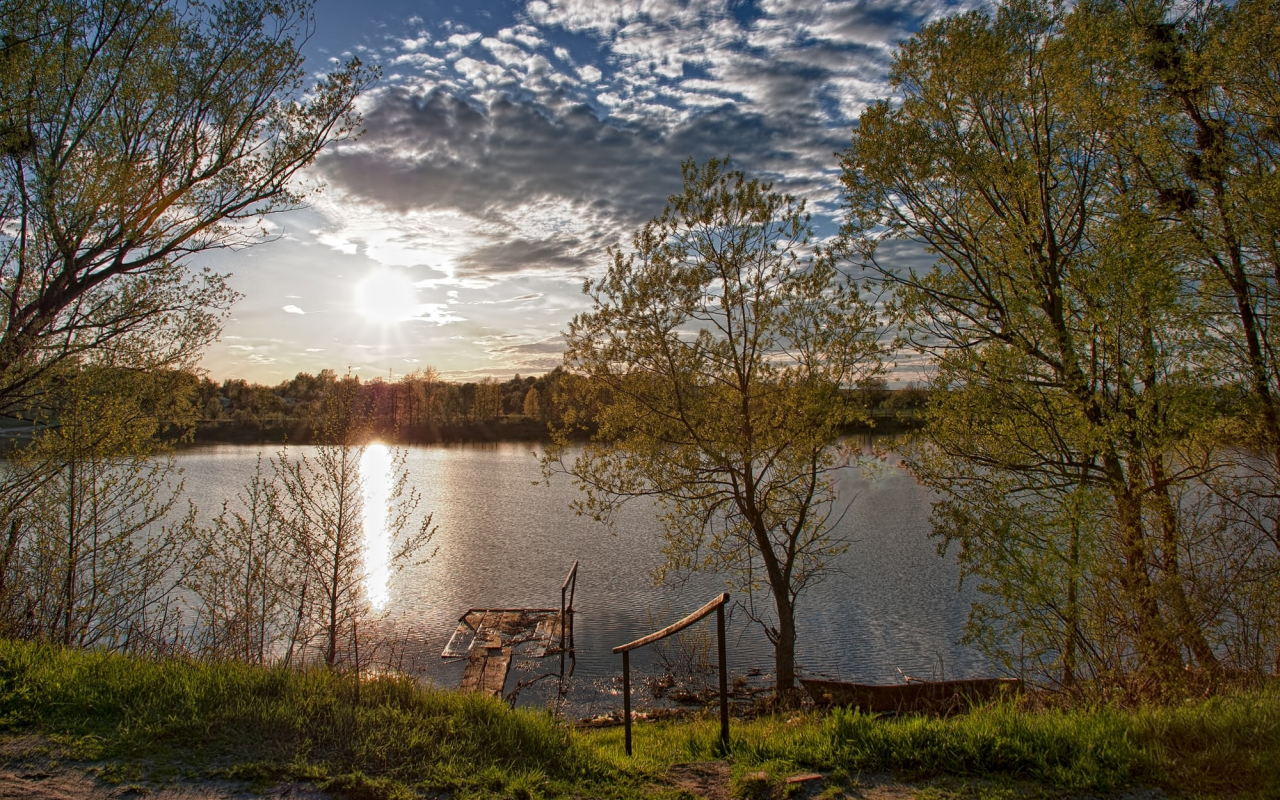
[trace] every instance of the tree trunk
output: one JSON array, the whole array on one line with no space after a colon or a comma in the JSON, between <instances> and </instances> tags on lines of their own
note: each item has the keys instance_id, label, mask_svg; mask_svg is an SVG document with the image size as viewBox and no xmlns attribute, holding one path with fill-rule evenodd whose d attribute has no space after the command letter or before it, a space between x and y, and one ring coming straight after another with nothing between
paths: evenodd
<instances>
[{"instance_id":1,"label":"tree trunk","mask_svg":"<svg viewBox=\"0 0 1280 800\"><path fill-rule=\"evenodd\" d=\"M1162 529L1162 569L1164 576L1161 586L1162 592L1173 611L1182 642L1190 651L1199 665L1215 678L1221 673L1220 663L1209 644L1202 628L1195 619L1188 600L1181 575L1179 560L1180 539L1178 518L1168 491L1163 465L1158 458L1151 461L1151 472L1156 490L1153 494L1159 507Z\"/></svg>"},{"instance_id":2,"label":"tree trunk","mask_svg":"<svg viewBox=\"0 0 1280 800\"><path fill-rule=\"evenodd\" d=\"M1163 619L1155 590L1148 572L1148 548L1141 513L1140 500L1124 487L1116 487L1113 483L1113 498L1117 508L1124 562L1121 573L1121 586L1125 599L1136 614L1134 636L1139 659L1138 671L1162 690L1176 679L1181 670L1181 658Z\"/></svg>"},{"instance_id":3,"label":"tree trunk","mask_svg":"<svg viewBox=\"0 0 1280 800\"><path fill-rule=\"evenodd\" d=\"M796 635L794 613L794 606L791 602L786 587L772 587L778 619L778 625L773 637L775 650L775 696L777 705L781 708L791 708L799 703L796 691L795 656Z\"/></svg>"},{"instance_id":4,"label":"tree trunk","mask_svg":"<svg viewBox=\"0 0 1280 800\"><path fill-rule=\"evenodd\" d=\"M1066 630L1062 662L1062 684L1065 691L1072 692L1076 686L1077 658L1076 648L1079 625L1078 582L1079 578L1079 519L1072 519L1068 559L1068 572L1065 622Z\"/></svg>"}]
</instances>

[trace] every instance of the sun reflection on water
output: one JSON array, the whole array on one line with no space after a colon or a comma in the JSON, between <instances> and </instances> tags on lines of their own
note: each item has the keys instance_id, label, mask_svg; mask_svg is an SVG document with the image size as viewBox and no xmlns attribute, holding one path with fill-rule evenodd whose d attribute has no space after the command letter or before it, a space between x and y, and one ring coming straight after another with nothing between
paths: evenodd
<instances>
[{"instance_id":1,"label":"sun reflection on water","mask_svg":"<svg viewBox=\"0 0 1280 800\"><path fill-rule=\"evenodd\" d=\"M363 529L365 541L366 575L366 589L370 602L376 611L384 608L389 598L391 544L387 521L392 479L391 471L392 463L390 450L383 444L371 444L365 448L361 458L360 471L363 481Z\"/></svg>"}]
</instances>

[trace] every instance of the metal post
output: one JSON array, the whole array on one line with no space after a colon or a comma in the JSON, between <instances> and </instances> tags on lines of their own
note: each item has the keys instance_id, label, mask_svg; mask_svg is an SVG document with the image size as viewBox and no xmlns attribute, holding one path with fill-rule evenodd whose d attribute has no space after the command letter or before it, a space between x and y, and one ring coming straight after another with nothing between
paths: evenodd
<instances>
[{"instance_id":1,"label":"metal post","mask_svg":"<svg viewBox=\"0 0 1280 800\"><path fill-rule=\"evenodd\" d=\"M565 639L566 633L565 629L567 624L566 611L566 586L562 586L561 608L560 623L561 627L560 640L560 648L562 655L565 648Z\"/></svg>"},{"instance_id":2,"label":"metal post","mask_svg":"<svg viewBox=\"0 0 1280 800\"><path fill-rule=\"evenodd\" d=\"M729 718L727 680L726 638L724 608L723 604L716 608L717 618L717 633L719 653L719 681L720 703L721 740L727 751L729 743Z\"/></svg>"},{"instance_id":3,"label":"metal post","mask_svg":"<svg viewBox=\"0 0 1280 800\"><path fill-rule=\"evenodd\" d=\"M632 753L631 703L630 687L629 652L625 651L622 653L623 663L623 691L625 738L625 751L629 757Z\"/></svg>"}]
</instances>

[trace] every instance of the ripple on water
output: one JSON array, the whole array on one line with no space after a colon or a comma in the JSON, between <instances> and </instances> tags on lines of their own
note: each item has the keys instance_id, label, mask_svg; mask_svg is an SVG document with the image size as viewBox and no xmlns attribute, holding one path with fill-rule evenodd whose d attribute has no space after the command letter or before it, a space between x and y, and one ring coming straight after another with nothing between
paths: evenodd
<instances>
[{"instance_id":1,"label":"ripple on water","mask_svg":"<svg viewBox=\"0 0 1280 800\"><path fill-rule=\"evenodd\" d=\"M615 683L621 664L610 648L677 619L725 588L722 578L698 574L679 585L655 586L650 578L659 561L660 531L650 508L637 503L624 510L612 532L568 509L576 490L562 475L545 485L529 444L410 447L406 461L411 483L422 496L420 512L434 515L436 556L390 581L385 614L411 645L405 665L436 684L456 685L463 664L443 662L438 656L461 613L471 607L557 607L562 579L575 558L581 563L575 604L577 663L569 701L584 714L618 705ZM798 660L804 673L869 682L897 682L903 675L961 677L984 673L990 669L978 653L957 644L973 592L959 587L954 558L939 558L928 535L929 494L902 471L891 467L871 481L850 469L840 480L840 497L848 507L836 530L850 542L832 574L800 598ZM236 494L252 472L261 447L221 446L191 450L181 455L188 491L206 518ZM731 613L728 637L730 667L735 673L771 669L771 648L759 626L750 623L741 607ZM641 676L655 667L650 647L633 653L633 666ZM522 693L521 703L541 704L550 692L546 681Z\"/></svg>"}]
</instances>

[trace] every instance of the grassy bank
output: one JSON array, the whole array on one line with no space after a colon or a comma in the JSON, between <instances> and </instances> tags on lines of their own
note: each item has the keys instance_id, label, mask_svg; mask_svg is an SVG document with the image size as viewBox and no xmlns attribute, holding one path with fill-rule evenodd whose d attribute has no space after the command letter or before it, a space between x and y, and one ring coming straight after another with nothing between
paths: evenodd
<instances>
[{"instance_id":1,"label":"grassy bank","mask_svg":"<svg viewBox=\"0 0 1280 800\"><path fill-rule=\"evenodd\" d=\"M770 717L734 723L731 753L720 752L715 721L644 723L636 727L634 759L623 755L621 729L573 731L539 712L513 711L490 699L422 689L409 680L386 678L361 683L320 671L299 672L181 661L156 662L0 641L0 731L37 735L57 745L65 758L99 762L107 778L233 777L261 785L302 778L354 798L406 798L444 792L457 797L599 797L682 796L663 781L673 763L726 759L737 796L781 796L786 777L806 770L825 773L828 797L838 797L869 773L892 772L907 780L934 782L926 793L1009 797L1011 791L1049 796L1109 793L1147 784L1181 796L1280 796L1280 693L1274 690L1224 697L1182 707L1127 711L1112 709L1036 712L1000 707L948 720L918 718L887 720L846 712Z\"/></svg>"},{"instance_id":2,"label":"grassy bank","mask_svg":"<svg viewBox=\"0 0 1280 800\"><path fill-rule=\"evenodd\" d=\"M69 749L69 757L118 763L138 768L114 772L163 779L173 776L223 776L263 783L301 777L357 797L409 797L411 789L434 789L462 795L525 797L568 794L573 787L587 787L603 797L613 776L560 726L544 714L510 710L498 702L472 695L423 690L407 679L363 681L358 690L351 680L319 670L302 672L183 661L149 662L105 654L4 642L0 644L0 727L9 731L38 733Z\"/></svg>"}]
</instances>

